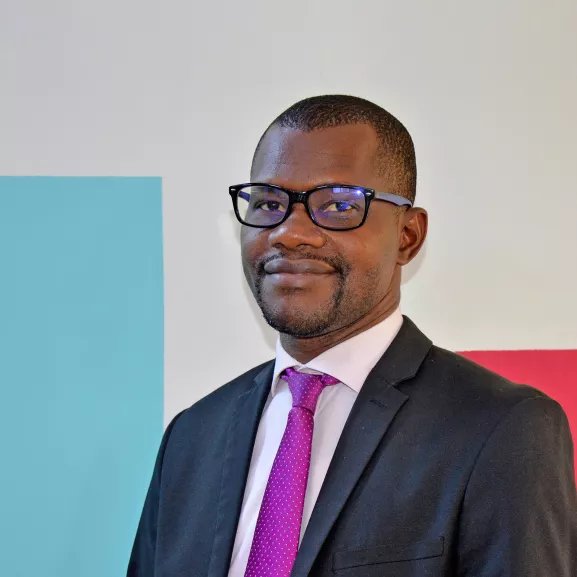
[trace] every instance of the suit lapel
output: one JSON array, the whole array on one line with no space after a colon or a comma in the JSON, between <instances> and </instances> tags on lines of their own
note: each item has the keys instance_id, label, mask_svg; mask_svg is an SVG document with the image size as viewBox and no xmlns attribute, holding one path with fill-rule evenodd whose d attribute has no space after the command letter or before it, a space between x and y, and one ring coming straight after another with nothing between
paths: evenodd
<instances>
[{"instance_id":1,"label":"suit lapel","mask_svg":"<svg viewBox=\"0 0 577 577\"><path fill-rule=\"evenodd\" d=\"M401 330L389 348L368 376L354 404L337 446L298 552L290 577L307 577L331 529L398 411L410 397L394 385L413 377L422 363L432 344L406 316Z\"/></svg>"},{"instance_id":2,"label":"suit lapel","mask_svg":"<svg viewBox=\"0 0 577 577\"><path fill-rule=\"evenodd\" d=\"M238 397L228 432L227 448L225 452L220 497L218 505L216 527L208 575L210 577L226 577L228 571L244 494L245 485L252 455L252 451L260 419L269 393L274 366L274 361L267 364L255 378L253 387Z\"/></svg>"},{"instance_id":3,"label":"suit lapel","mask_svg":"<svg viewBox=\"0 0 577 577\"><path fill-rule=\"evenodd\" d=\"M352 410L336 449L306 530L291 575L293 577L303 577L308 575L317 556L327 536L374 452L378 446L396 414L408 397L391 385L383 384L383 389L377 397L361 398L363 388Z\"/></svg>"}]
</instances>

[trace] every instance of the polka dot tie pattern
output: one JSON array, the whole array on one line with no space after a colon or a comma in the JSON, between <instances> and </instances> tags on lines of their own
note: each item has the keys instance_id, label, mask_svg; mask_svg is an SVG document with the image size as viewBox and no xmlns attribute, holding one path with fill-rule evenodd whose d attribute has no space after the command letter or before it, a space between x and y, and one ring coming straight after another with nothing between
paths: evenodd
<instances>
[{"instance_id":1,"label":"polka dot tie pattern","mask_svg":"<svg viewBox=\"0 0 577 577\"><path fill-rule=\"evenodd\" d=\"M314 414L319 396L325 386L337 384L339 380L329 375L302 373L290 368L284 371L281 376L288 383L293 399L293 407L289 413L286 428L273 464L262 501L247 565L244 577L289 577L298 551L305 494L309 472L314 421Z\"/></svg>"}]
</instances>

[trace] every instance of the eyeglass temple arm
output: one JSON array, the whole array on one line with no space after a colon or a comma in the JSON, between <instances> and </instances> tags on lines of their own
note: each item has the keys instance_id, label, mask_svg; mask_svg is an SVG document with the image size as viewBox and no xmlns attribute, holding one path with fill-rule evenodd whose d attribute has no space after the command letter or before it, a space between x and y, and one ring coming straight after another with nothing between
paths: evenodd
<instances>
[{"instance_id":1,"label":"eyeglass temple arm","mask_svg":"<svg viewBox=\"0 0 577 577\"><path fill-rule=\"evenodd\" d=\"M374 198L377 199L392 203L398 206L407 206L412 207L412 202L409 200L399 195L393 194L392 193L376 192Z\"/></svg>"}]
</instances>

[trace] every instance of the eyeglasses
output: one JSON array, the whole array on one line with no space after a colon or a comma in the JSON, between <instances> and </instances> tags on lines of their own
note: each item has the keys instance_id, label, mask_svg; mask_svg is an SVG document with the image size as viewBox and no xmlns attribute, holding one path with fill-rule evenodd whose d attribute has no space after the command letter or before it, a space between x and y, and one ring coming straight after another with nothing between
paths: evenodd
<instances>
[{"instance_id":1,"label":"eyeglasses","mask_svg":"<svg viewBox=\"0 0 577 577\"><path fill-rule=\"evenodd\" d=\"M339 184L322 185L307 191L299 192L287 189L277 185L261 183L247 183L230 186L229 190L237 219L244 225L257 228L273 228L284 222L289 216L294 205L300 202L304 205L312 221L320 227L329 230L351 230L359 227L365 222L370 204L373 199L384 201L399 206L413 207L408 199L395 194L380 192L363 187Z\"/></svg>"}]
</instances>

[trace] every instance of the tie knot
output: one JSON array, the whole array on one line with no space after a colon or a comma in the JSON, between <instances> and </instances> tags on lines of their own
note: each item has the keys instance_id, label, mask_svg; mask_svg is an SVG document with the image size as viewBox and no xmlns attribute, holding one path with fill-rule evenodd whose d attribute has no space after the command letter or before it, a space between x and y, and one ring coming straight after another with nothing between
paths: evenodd
<instances>
[{"instance_id":1,"label":"tie knot","mask_svg":"<svg viewBox=\"0 0 577 577\"><path fill-rule=\"evenodd\" d=\"M287 382L291 391L293 402L293 407L299 407L307 409L314 414L319 396L323 389L327 386L333 385L339 382L338 379L326 374L312 374L300 372L292 368L287 368L281 375Z\"/></svg>"}]
</instances>

